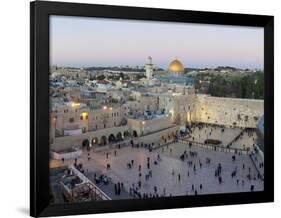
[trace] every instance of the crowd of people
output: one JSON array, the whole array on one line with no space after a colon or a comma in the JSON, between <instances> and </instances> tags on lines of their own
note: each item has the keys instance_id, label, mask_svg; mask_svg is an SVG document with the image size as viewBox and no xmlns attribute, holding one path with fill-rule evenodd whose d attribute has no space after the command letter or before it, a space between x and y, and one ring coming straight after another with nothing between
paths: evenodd
<instances>
[{"instance_id":1,"label":"crowd of people","mask_svg":"<svg viewBox=\"0 0 281 218\"><path fill-rule=\"evenodd\" d=\"M172 141L168 141L164 139L163 143L147 143L136 141L132 138L129 142L130 149L147 149L148 151L145 163L139 164L138 160L129 159L124 166L126 170L138 172L134 182L130 181L123 184L124 181L111 181L111 179L105 175L94 176L94 182L97 184L101 182L105 184L113 183L114 190L113 191L114 195L118 196L122 194L122 192L126 192L133 198L152 198L173 196L173 191L162 184L158 186L152 178L154 174L152 165L161 165L163 161L162 155L173 155L173 144L178 142L178 137L174 137ZM213 171L213 175L216 180L218 185L222 185L227 181L226 177L229 176L234 181L237 186L245 186L245 184L250 184L247 189L250 191L255 191L255 186L250 182L259 179L263 179L263 175L253 168L237 161L236 155L231 156L231 160L234 166L235 166L233 170L226 169L223 162L218 163L212 170L211 165L214 165L211 157L206 157L202 158L198 153L192 142L188 142L186 150L175 157L186 164L187 177L194 177L198 172L204 168L209 168ZM208 183L204 184L205 181L199 181L196 184L193 179L191 184L187 184L186 192L182 195L193 195L204 194L204 187L208 186ZM104 152L105 158L105 169L109 172L112 168L112 158L118 158L119 152L122 153L123 146L117 146L113 149L111 149ZM180 184L183 177L181 170L177 172L177 169L172 169L171 174ZM88 170L83 168L83 164L78 164L76 158L74 164L82 173L87 174ZM87 160L92 161L91 150L87 150ZM258 162L258 168L263 168L263 162ZM246 177L238 176L238 173L242 174L247 171ZM195 128L204 129L206 126L197 125ZM191 128L187 130L189 136L192 136L192 130ZM151 189L146 188L145 184L153 185ZM256 158L254 154L252 157L255 161ZM222 127L221 132L225 131ZM210 130L210 135L212 134L212 130ZM165 178L163 178L163 182L165 183Z\"/></svg>"},{"instance_id":2,"label":"crowd of people","mask_svg":"<svg viewBox=\"0 0 281 218\"><path fill-rule=\"evenodd\" d=\"M152 177L153 173L151 168L151 164L157 165L161 163L162 159L160 154L158 153L156 158L152 160L148 155L145 166L135 164L136 161L132 159L133 160L128 161L126 166L129 171L134 169L138 171L138 178L136 178L136 182L131 184L129 188L129 193L132 197L137 198L155 198L159 197L172 196L172 193L167 193L167 189L165 187L160 191L156 184L153 187L153 192L142 189L142 177L144 177L145 183L149 182ZM189 145L189 151L185 150L178 158L182 161L187 163L187 177L191 176L191 171L195 175L198 170L202 169L205 164L205 167L209 167L212 161L210 157L207 157L203 160L199 157L197 151L192 149L192 142ZM229 172L229 176L236 181L236 186L242 185L244 188L245 180L237 177L237 175L239 170L246 170L245 163L238 163L234 170ZM225 182L224 178L228 173L224 171L224 174L222 174L223 168L223 164L220 162L214 170L214 177L217 178L218 184L222 184ZM188 195L195 195L204 193L202 181L200 182L197 184L191 184L190 190L187 190L185 194ZM255 170L248 166L248 173L246 177L249 182L252 180L261 179L260 175ZM174 177L176 176L179 183L182 177L181 173L175 173L175 170L173 169L170 176ZM232 155L231 159L234 164L236 164L236 155ZM249 191L254 191L255 188L254 185L250 185ZM169 150L170 153L172 150L169 146L165 146L165 150ZM115 191L118 195L118 184L117 187L117 192ZM163 147L160 151L164 152ZM240 169L237 165L241 164ZM108 158L108 155L105 156Z\"/></svg>"}]
</instances>

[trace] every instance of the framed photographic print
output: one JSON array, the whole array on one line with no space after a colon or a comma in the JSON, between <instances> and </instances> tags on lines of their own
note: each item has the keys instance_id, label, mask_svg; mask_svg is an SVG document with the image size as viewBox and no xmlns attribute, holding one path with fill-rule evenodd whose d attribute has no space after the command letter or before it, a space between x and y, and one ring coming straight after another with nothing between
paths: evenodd
<instances>
[{"instance_id":1,"label":"framed photographic print","mask_svg":"<svg viewBox=\"0 0 281 218\"><path fill-rule=\"evenodd\" d=\"M273 160L273 82L274 68L273 45L273 17L269 16L147 8L36 1L31 3L30 11L31 29L30 39L31 51L31 122L31 159L30 210L31 216L49 216L162 209L267 202L272 202L274 198Z\"/></svg>"}]
</instances>

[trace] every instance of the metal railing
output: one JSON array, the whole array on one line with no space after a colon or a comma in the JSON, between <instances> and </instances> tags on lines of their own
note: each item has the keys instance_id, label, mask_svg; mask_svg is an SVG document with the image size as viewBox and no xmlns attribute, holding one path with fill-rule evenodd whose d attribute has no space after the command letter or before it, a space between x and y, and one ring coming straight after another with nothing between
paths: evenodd
<instances>
[{"instance_id":1,"label":"metal railing","mask_svg":"<svg viewBox=\"0 0 281 218\"><path fill-rule=\"evenodd\" d=\"M251 152L246 150L233 148L229 148L224 146L212 145L205 144L200 142L192 141L185 139L180 139L177 141L183 142L181 143L188 144L190 141L192 144L192 146L196 146L198 147L207 149L216 151L229 153L240 154L250 154Z\"/></svg>"},{"instance_id":2,"label":"metal railing","mask_svg":"<svg viewBox=\"0 0 281 218\"><path fill-rule=\"evenodd\" d=\"M90 180L82 173L72 165L68 167L70 168L69 169L73 171L73 173L77 175L83 182L81 185L86 184L88 184L96 197L98 197L98 199L103 200L111 200L111 198L107 195L99 188Z\"/></svg>"}]
</instances>

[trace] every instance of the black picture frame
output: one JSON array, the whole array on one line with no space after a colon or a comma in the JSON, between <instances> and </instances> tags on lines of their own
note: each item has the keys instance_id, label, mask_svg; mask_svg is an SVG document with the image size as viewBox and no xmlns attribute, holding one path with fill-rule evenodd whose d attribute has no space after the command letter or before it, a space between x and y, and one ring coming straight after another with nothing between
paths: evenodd
<instances>
[{"instance_id":1,"label":"black picture frame","mask_svg":"<svg viewBox=\"0 0 281 218\"><path fill-rule=\"evenodd\" d=\"M30 106L30 207L30 215L35 217L42 216L51 216L115 212L148 210L191 207L223 205L268 202L274 202L274 98L274 17L272 16L209 12L133 7L114 6L87 4L54 2L36 1L30 3ZM163 198L140 200L130 200L104 201L92 203L83 203L59 204L49 205L49 81L49 15L55 15L110 18L156 21L181 22L245 26L264 27L264 73L265 81L264 88L265 92L264 105L265 109L264 118L264 133L265 137L264 158L265 166L264 191L257 192L237 193L204 195Z\"/></svg>"}]
</instances>

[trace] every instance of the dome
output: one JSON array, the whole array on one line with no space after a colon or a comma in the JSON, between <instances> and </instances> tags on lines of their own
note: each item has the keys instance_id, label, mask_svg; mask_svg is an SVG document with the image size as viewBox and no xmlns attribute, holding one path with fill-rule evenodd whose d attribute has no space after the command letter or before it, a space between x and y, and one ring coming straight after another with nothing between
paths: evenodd
<instances>
[{"instance_id":1,"label":"dome","mask_svg":"<svg viewBox=\"0 0 281 218\"><path fill-rule=\"evenodd\" d=\"M168 70L170 72L176 73L180 72L184 72L184 68L183 64L178 60L177 59L173 60L169 65Z\"/></svg>"}]
</instances>

